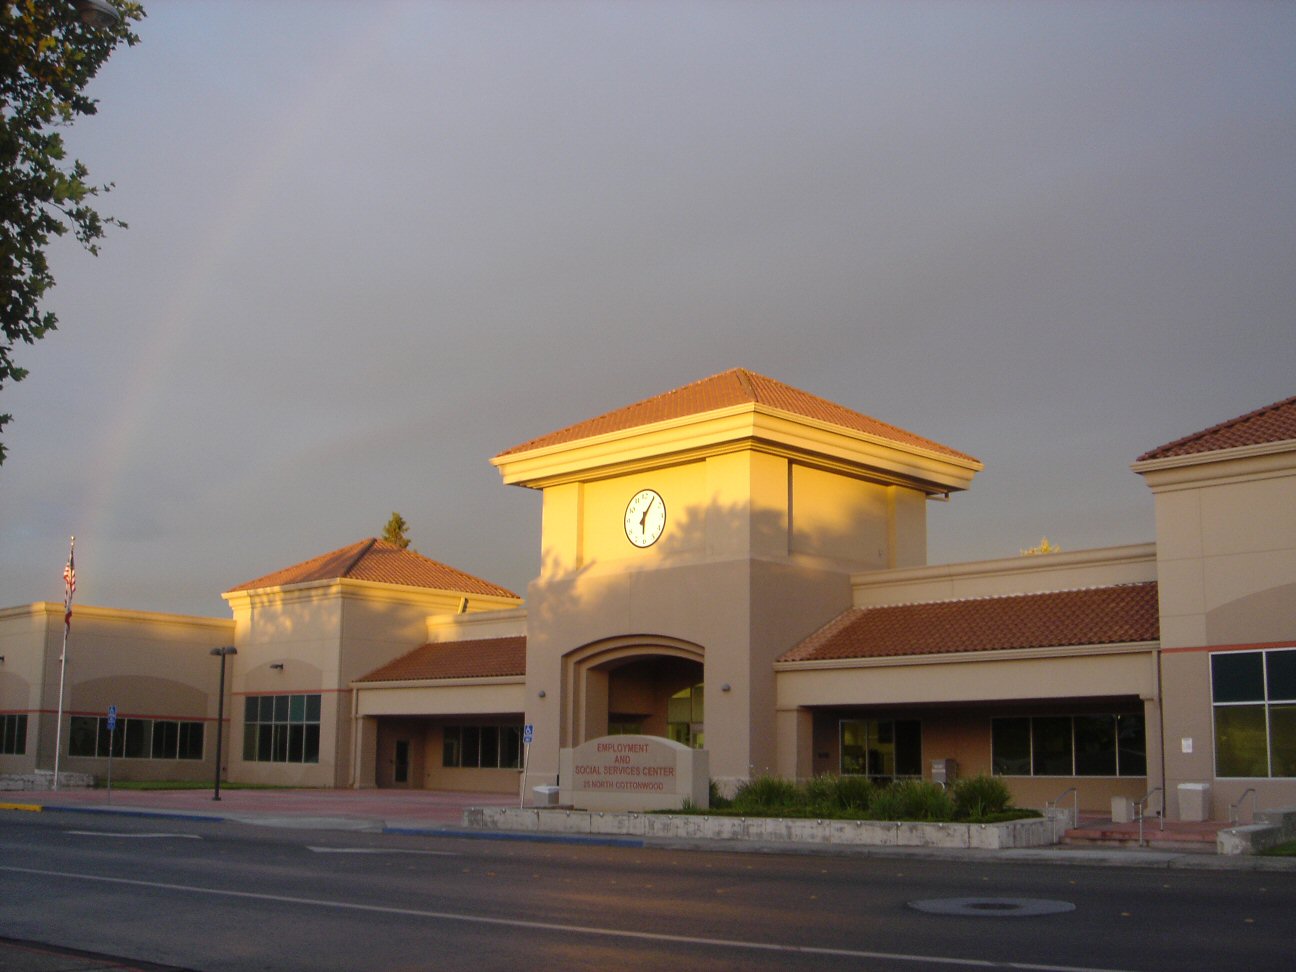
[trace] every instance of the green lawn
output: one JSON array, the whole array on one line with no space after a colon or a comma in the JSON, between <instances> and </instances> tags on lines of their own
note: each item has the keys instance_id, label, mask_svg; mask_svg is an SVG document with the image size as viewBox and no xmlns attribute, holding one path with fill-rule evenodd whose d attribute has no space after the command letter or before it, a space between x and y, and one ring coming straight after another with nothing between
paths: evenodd
<instances>
[{"instance_id":1,"label":"green lawn","mask_svg":"<svg viewBox=\"0 0 1296 972\"><path fill-rule=\"evenodd\" d=\"M1296 857L1296 841L1291 841L1262 852L1263 856Z\"/></svg>"}]
</instances>

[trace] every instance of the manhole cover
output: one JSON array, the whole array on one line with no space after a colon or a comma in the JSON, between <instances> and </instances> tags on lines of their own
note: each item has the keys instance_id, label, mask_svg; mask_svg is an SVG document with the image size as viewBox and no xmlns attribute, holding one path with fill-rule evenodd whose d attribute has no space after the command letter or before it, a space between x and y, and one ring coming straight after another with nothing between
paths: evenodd
<instances>
[{"instance_id":1,"label":"manhole cover","mask_svg":"<svg viewBox=\"0 0 1296 972\"><path fill-rule=\"evenodd\" d=\"M909 907L929 914L987 917L1027 917L1063 913L1075 910L1075 904L1057 900L1021 898L966 898L953 898L917 900L909 902Z\"/></svg>"}]
</instances>

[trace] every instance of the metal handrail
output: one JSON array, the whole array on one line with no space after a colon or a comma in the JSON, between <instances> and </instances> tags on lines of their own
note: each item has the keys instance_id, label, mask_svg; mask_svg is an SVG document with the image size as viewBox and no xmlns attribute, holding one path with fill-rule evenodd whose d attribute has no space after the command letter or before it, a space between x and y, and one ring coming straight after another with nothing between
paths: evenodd
<instances>
[{"instance_id":1,"label":"metal handrail","mask_svg":"<svg viewBox=\"0 0 1296 972\"><path fill-rule=\"evenodd\" d=\"M1237 802L1230 805L1229 820L1231 825L1236 825L1238 822L1238 816L1237 812L1249 794L1252 798L1252 822L1254 822L1255 817L1258 807L1258 796L1255 787L1248 787L1239 798Z\"/></svg>"},{"instance_id":2,"label":"metal handrail","mask_svg":"<svg viewBox=\"0 0 1296 972\"><path fill-rule=\"evenodd\" d=\"M1073 794L1074 804L1071 827L1078 827L1079 823L1078 815L1079 811L1078 806L1078 788L1074 786L1068 788L1058 795L1054 800L1046 802L1046 809L1059 809L1058 805L1063 798L1068 794ZM1055 843L1057 840L1056 825L1055 824L1054 835Z\"/></svg>"},{"instance_id":3,"label":"metal handrail","mask_svg":"<svg viewBox=\"0 0 1296 972\"><path fill-rule=\"evenodd\" d=\"M1151 797L1158 793L1162 793L1159 830L1164 831L1165 815L1164 789L1159 786L1150 790L1135 802L1139 827L1139 846L1145 845L1143 820L1145 816L1144 810Z\"/></svg>"}]
</instances>

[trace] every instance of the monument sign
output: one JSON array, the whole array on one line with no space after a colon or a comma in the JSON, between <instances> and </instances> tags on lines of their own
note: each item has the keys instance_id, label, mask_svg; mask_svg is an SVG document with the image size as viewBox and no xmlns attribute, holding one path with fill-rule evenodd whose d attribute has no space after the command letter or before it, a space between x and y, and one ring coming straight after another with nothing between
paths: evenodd
<instances>
[{"instance_id":1,"label":"monument sign","mask_svg":"<svg viewBox=\"0 0 1296 972\"><path fill-rule=\"evenodd\" d=\"M560 801L564 805L581 809L611 811L638 811L680 809L686 799L702 809L709 805L709 777L707 753L661 737L642 735L616 735L596 738L577 747L562 750L560 764Z\"/></svg>"}]
</instances>

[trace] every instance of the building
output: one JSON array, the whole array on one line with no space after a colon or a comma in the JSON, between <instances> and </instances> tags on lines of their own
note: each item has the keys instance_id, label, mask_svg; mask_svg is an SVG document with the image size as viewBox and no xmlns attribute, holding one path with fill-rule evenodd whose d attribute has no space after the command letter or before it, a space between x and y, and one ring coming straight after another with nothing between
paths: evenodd
<instances>
[{"instance_id":1,"label":"building","mask_svg":"<svg viewBox=\"0 0 1296 972\"><path fill-rule=\"evenodd\" d=\"M802 778L825 772L897 777L1000 774L1023 805L1042 805L1074 787L1084 809L1105 809L1113 797L1164 799L1167 815L1225 814L1251 788L1262 808L1296 799L1296 434L1296 397L1145 453L1132 467L1154 491L1156 543L948 565L927 565L926 503L969 488L981 465L974 457L757 374L737 368L505 450L493 459L505 483L543 492L542 567L525 598L417 555L368 540L227 591L234 618L220 634L233 642L229 778L305 785L402 786L523 792L557 781L560 750L610 734L639 732L707 749L711 778L726 788L765 772ZM0 613L0 653L25 658L43 652L47 686L52 641L39 642L20 619L62 609L39 605ZM0 708L7 725L51 706L29 674L13 681L6 661L0 668ZM28 719L26 749L0 756L0 772L47 761L50 718ZM193 674L194 704L180 714L213 716L215 667L203 659ZM107 699L73 683L74 709L90 711ZM98 773L96 756L76 765Z\"/></svg>"}]
</instances>

